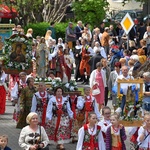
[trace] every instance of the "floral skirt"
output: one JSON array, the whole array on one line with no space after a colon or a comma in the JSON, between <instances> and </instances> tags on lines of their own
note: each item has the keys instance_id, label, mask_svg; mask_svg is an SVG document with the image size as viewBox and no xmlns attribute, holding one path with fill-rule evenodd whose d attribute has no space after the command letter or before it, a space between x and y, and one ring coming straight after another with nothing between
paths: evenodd
<instances>
[{"instance_id":1,"label":"floral skirt","mask_svg":"<svg viewBox=\"0 0 150 150\"><path fill-rule=\"evenodd\" d=\"M71 125L70 121L69 116L61 116L61 118L60 122L57 132L57 134L55 130L57 125L56 126L57 122L57 117L53 117L52 120L52 122L51 123L47 123L45 129L50 141L50 143L58 142L56 143L58 144L69 143L71 140ZM55 139L56 137L56 141Z\"/></svg>"}]
</instances>

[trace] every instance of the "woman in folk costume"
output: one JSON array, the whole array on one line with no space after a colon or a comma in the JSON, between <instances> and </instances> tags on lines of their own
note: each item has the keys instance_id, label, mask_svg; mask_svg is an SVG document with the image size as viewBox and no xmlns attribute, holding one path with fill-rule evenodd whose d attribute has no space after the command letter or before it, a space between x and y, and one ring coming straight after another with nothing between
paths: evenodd
<instances>
[{"instance_id":1,"label":"woman in folk costume","mask_svg":"<svg viewBox=\"0 0 150 150\"><path fill-rule=\"evenodd\" d=\"M44 78L46 77L46 75L48 64L48 55L49 55L47 46L46 45L44 37L42 37L40 43L38 44L37 51L37 57L36 55L37 61L37 73L39 77Z\"/></svg>"},{"instance_id":2,"label":"woman in folk costume","mask_svg":"<svg viewBox=\"0 0 150 150\"><path fill-rule=\"evenodd\" d=\"M126 147L124 141L125 141L127 137L126 136L125 129L123 125L119 124L119 118L118 114L112 114L110 120L111 118L111 123L112 125L107 129L106 134L106 150L126 150Z\"/></svg>"},{"instance_id":3,"label":"woman in folk costume","mask_svg":"<svg viewBox=\"0 0 150 150\"><path fill-rule=\"evenodd\" d=\"M63 51L63 46L61 45L59 45L57 54L56 59L56 77L60 77L62 80L66 69L65 67L65 63Z\"/></svg>"},{"instance_id":4,"label":"woman in folk costume","mask_svg":"<svg viewBox=\"0 0 150 150\"><path fill-rule=\"evenodd\" d=\"M71 128L70 119L73 119L73 113L70 106L69 100L67 97L63 97L63 90L61 87L57 87L54 92L55 96L51 98L51 99L48 104L47 111L47 116L46 114L49 123L48 126L47 131L50 142L50 143L54 143L55 141L58 145L57 146L57 148L61 150L65 149L64 147L64 143L69 143L71 139Z\"/></svg>"},{"instance_id":5,"label":"woman in folk costume","mask_svg":"<svg viewBox=\"0 0 150 150\"><path fill-rule=\"evenodd\" d=\"M22 128L26 126L27 125L26 122L26 118L29 113L30 113L32 102L32 98L34 94L36 91L35 87L34 86L34 79L33 77L29 77L26 82L27 82L27 86L26 87L22 89L22 91L20 95L20 113L18 118L17 127L18 128Z\"/></svg>"},{"instance_id":6,"label":"woman in folk costume","mask_svg":"<svg viewBox=\"0 0 150 150\"><path fill-rule=\"evenodd\" d=\"M101 109L102 105L104 105L105 92L106 82L106 74L102 69L103 66L101 62L99 62L96 64L96 68L98 69L93 70L90 76L90 87L93 91L96 87L97 88L100 90L99 94L93 95L95 98L99 106L99 110Z\"/></svg>"},{"instance_id":7,"label":"woman in folk costume","mask_svg":"<svg viewBox=\"0 0 150 150\"><path fill-rule=\"evenodd\" d=\"M88 115L88 121L89 123L84 125L82 128L81 127L78 133L78 141L77 145L76 150L106 150L102 134L101 130L101 126L100 126L96 124L97 122L97 117L95 113L94 112L90 112Z\"/></svg>"},{"instance_id":8,"label":"woman in folk costume","mask_svg":"<svg viewBox=\"0 0 150 150\"><path fill-rule=\"evenodd\" d=\"M19 75L19 79L20 77L19 81L16 82L14 87L13 88L11 92L11 96L13 100L12 100L15 105L14 114L13 115L13 119L17 122L18 121L18 117L20 112L20 95L22 91L22 89L26 87L27 86L26 79L27 81L27 77L25 76L27 76L25 72L20 72Z\"/></svg>"},{"instance_id":9,"label":"woman in folk costume","mask_svg":"<svg viewBox=\"0 0 150 150\"><path fill-rule=\"evenodd\" d=\"M52 32L51 30L47 30L47 31L45 35L45 42L47 46L48 48L49 46L49 41L53 39L51 36Z\"/></svg>"},{"instance_id":10,"label":"woman in folk costume","mask_svg":"<svg viewBox=\"0 0 150 150\"><path fill-rule=\"evenodd\" d=\"M32 101L31 112L36 112L38 114L39 118L40 125L43 125L41 126L46 127L46 115L47 105L51 97L47 92L46 89L45 84L42 82L40 82L38 88L38 92L36 92L33 96Z\"/></svg>"},{"instance_id":11,"label":"woman in folk costume","mask_svg":"<svg viewBox=\"0 0 150 150\"><path fill-rule=\"evenodd\" d=\"M5 112L6 97L7 88L6 85L5 81L7 76L3 70L2 71L2 67L0 64L0 114L4 114Z\"/></svg>"},{"instance_id":12,"label":"woman in folk costume","mask_svg":"<svg viewBox=\"0 0 150 150\"><path fill-rule=\"evenodd\" d=\"M96 114L99 121L100 119L100 113L98 109L97 103L94 97L90 95L90 87L85 87L84 90L84 96L79 96L77 102L77 108L79 111L79 112L78 116L81 112L81 115L84 111L85 114L84 119L84 123L88 123L88 113L94 111Z\"/></svg>"},{"instance_id":13,"label":"woman in folk costume","mask_svg":"<svg viewBox=\"0 0 150 150\"><path fill-rule=\"evenodd\" d=\"M74 60L69 53L68 49L64 49L64 58L65 66L65 70L63 78L63 83L65 79L67 83L68 82L69 82L71 78L71 74L73 67ZM66 75L66 80L65 77L65 73Z\"/></svg>"}]
</instances>

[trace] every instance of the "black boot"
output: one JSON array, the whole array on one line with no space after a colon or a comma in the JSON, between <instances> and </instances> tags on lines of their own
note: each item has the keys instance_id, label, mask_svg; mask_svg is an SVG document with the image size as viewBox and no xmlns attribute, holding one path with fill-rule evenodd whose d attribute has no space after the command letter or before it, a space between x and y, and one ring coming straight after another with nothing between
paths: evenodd
<instances>
[{"instance_id":1,"label":"black boot","mask_svg":"<svg viewBox=\"0 0 150 150\"><path fill-rule=\"evenodd\" d=\"M85 75L80 76L82 77L83 81L81 84L87 83L86 82L86 80Z\"/></svg>"},{"instance_id":2,"label":"black boot","mask_svg":"<svg viewBox=\"0 0 150 150\"><path fill-rule=\"evenodd\" d=\"M85 84L89 85L87 84L89 84L89 80L90 76L87 76L87 78Z\"/></svg>"}]
</instances>

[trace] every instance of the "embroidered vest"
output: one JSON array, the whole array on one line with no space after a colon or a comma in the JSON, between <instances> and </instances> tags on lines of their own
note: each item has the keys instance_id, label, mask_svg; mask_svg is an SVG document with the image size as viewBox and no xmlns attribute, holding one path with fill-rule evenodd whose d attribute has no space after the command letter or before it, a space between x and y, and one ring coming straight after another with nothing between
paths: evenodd
<instances>
[{"instance_id":1,"label":"embroidered vest","mask_svg":"<svg viewBox=\"0 0 150 150\"><path fill-rule=\"evenodd\" d=\"M91 135L89 134L87 124L86 125L85 123L84 128L85 133L84 138L82 150L99 150L98 143L98 135L101 129L101 127L97 125L96 128L97 126L97 130L95 135Z\"/></svg>"},{"instance_id":2,"label":"embroidered vest","mask_svg":"<svg viewBox=\"0 0 150 150\"><path fill-rule=\"evenodd\" d=\"M85 101L84 108L85 111L90 111L90 112L94 110L94 106L92 105L94 105L93 101Z\"/></svg>"},{"instance_id":3,"label":"embroidered vest","mask_svg":"<svg viewBox=\"0 0 150 150\"><path fill-rule=\"evenodd\" d=\"M53 102L52 111L54 116L57 116L57 113L59 109L57 105L56 106L56 102ZM68 100L67 99L64 103L63 105L62 103L62 107L61 109L63 112L63 114L67 114L67 104Z\"/></svg>"}]
</instances>

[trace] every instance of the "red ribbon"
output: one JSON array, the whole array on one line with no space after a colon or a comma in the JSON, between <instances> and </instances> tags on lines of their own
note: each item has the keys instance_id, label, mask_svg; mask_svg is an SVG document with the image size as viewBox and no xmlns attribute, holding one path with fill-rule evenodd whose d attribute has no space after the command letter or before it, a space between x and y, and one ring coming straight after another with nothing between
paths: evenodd
<instances>
[{"instance_id":1,"label":"red ribbon","mask_svg":"<svg viewBox=\"0 0 150 150\"><path fill-rule=\"evenodd\" d=\"M94 136L91 135L90 138L90 150L94 150L95 149L94 142Z\"/></svg>"},{"instance_id":2,"label":"red ribbon","mask_svg":"<svg viewBox=\"0 0 150 150\"><path fill-rule=\"evenodd\" d=\"M75 101L76 97L76 95L71 95L70 97L71 101L71 105L73 107L71 107L73 112L73 116L75 120L76 118L76 110L75 112L76 105L74 101Z\"/></svg>"},{"instance_id":3,"label":"red ribbon","mask_svg":"<svg viewBox=\"0 0 150 150\"><path fill-rule=\"evenodd\" d=\"M58 129L60 124L61 116L63 113L62 108L62 104L61 104L59 105L58 106L57 115L57 119L55 131L55 136L54 141L57 141L57 135Z\"/></svg>"},{"instance_id":4,"label":"red ribbon","mask_svg":"<svg viewBox=\"0 0 150 150\"><path fill-rule=\"evenodd\" d=\"M42 120L42 126L45 126L46 116L46 108L47 110L46 98L42 98L43 105L43 109Z\"/></svg>"}]
</instances>

